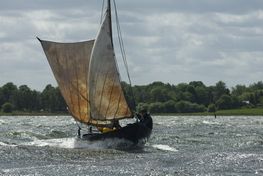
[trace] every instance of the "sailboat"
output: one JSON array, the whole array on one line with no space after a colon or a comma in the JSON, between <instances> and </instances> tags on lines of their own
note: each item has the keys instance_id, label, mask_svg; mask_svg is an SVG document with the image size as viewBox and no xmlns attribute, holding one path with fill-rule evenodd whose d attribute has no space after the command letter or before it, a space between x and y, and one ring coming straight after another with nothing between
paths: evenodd
<instances>
[{"instance_id":1,"label":"sailboat","mask_svg":"<svg viewBox=\"0 0 263 176\"><path fill-rule=\"evenodd\" d=\"M88 126L92 126L98 128L100 132L96 133L90 132L91 133L81 135L79 131L79 137L86 140L103 140L109 138L117 138L130 141L135 144L142 140L149 138L152 130L152 120L149 114L139 115L133 111L127 102L122 86L114 50L112 32L111 5L111 0L108 0L106 10L97 35L95 39L81 42L69 43L61 43L38 39L41 43L43 49L57 82L62 95L67 105L71 116L77 121ZM137 118L141 119L122 127L119 126L119 121L123 119Z\"/></svg>"}]
</instances>

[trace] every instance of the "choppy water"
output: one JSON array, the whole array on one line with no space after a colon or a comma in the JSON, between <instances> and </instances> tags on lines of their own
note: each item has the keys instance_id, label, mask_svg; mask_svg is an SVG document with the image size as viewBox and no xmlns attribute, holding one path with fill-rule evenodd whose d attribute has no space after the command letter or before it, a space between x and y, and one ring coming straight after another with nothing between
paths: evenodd
<instances>
[{"instance_id":1,"label":"choppy water","mask_svg":"<svg viewBox=\"0 0 263 176\"><path fill-rule=\"evenodd\" d=\"M111 140L92 143L75 138L77 128L75 122L69 117L42 117L0 117L0 175L90 175L94 176L105 175L263 175L263 117L245 117L237 116L212 118L214 117L202 117L158 116L154 117L154 128L151 139L148 142L143 150L139 149L129 150L121 150L115 148L115 141Z\"/></svg>"}]
</instances>

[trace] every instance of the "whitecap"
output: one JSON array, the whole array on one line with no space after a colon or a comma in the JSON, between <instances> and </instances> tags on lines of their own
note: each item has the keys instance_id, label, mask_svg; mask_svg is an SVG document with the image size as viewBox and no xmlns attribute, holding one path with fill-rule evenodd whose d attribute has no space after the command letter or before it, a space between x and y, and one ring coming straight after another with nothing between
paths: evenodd
<instances>
[{"instance_id":1,"label":"whitecap","mask_svg":"<svg viewBox=\"0 0 263 176\"><path fill-rule=\"evenodd\" d=\"M178 150L174 148L167 145L160 144L151 145L153 146L153 147L160 150L167 151L177 152Z\"/></svg>"},{"instance_id":2,"label":"whitecap","mask_svg":"<svg viewBox=\"0 0 263 176\"><path fill-rule=\"evenodd\" d=\"M218 125L219 123L218 122L208 121L205 120L201 122L204 124L213 125Z\"/></svg>"},{"instance_id":3,"label":"whitecap","mask_svg":"<svg viewBox=\"0 0 263 176\"><path fill-rule=\"evenodd\" d=\"M57 139L38 140L35 140L31 142L25 143L22 145L31 146L37 146L42 147L47 146L51 147L66 148L74 148L74 144L75 138L59 138Z\"/></svg>"},{"instance_id":4,"label":"whitecap","mask_svg":"<svg viewBox=\"0 0 263 176\"><path fill-rule=\"evenodd\" d=\"M0 120L0 125L3 125L7 123L3 120Z\"/></svg>"},{"instance_id":5,"label":"whitecap","mask_svg":"<svg viewBox=\"0 0 263 176\"><path fill-rule=\"evenodd\" d=\"M3 143L5 142L0 142L0 146L9 146L14 147L18 145Z\"/></svg>"}]
</instances>

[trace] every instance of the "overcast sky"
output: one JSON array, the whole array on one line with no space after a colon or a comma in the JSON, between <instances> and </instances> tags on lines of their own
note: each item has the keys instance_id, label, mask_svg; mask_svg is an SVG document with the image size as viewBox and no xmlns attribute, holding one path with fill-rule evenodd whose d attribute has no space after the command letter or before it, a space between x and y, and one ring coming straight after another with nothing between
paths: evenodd
<instances>
[{"instance_id":1,"label":"overcast sky","mask_svg":"<svg viewBox=\"0 0 263 176\"><path fill-rule=\"evenodd\" d=\"M202 81L207 85L212 85L221 80L231 87L240 84L248 85L263 79L263 0L116 0L130 72L132 83L138 85L147 84L158 80L166 83L177 84L183 82L187 83L191 81ZM48 84L57 85L39 42L34 38L37 36L43 39L61 42L72 42L93 39L96 35L100 21L102 0L0 0L0 87L9 81L19 86L25 84L33 89L42 90ZM126 80L122 64L119 64L122 77ZM119 55L117 42L115 45L117 56Z\"/></svg>"}]
</instances>

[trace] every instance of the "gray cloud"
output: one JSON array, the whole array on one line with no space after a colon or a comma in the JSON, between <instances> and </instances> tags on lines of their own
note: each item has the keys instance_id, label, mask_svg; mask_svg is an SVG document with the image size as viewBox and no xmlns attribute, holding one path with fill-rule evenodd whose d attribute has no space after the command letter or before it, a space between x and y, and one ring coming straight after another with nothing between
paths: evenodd
<instances>
[{"instance_id":1,"label":"gray cloud","mask_svg":"<svg viewBox=\"0 0 263 176\"><path fill-rule=\"evenodd\" d=\"M158 80L175 84L182 82L187 82L195 80L200 80L207 84L213 84L221 79L231 86L238 84L249 84L262 79L263 49L263 1L259 0L220 0L183 0L151 0L140 1L116 0L119 8L119 14L130 71L134 84L144 84ZM41 90L49 83L56 84L41 47L35 37L38 36L44 39L69 42L87 40L95 37L99 24L101 12L101 2L93 0L59 0L55 1L47 0L14 0L0 2L0 79L1 85L9 81L19 84L26 84L35 89ZM121 74L125 73L119 56L118 57ZM114 44L118 55L120 56L117 43Z\"/></svg>"}]
</instances>

